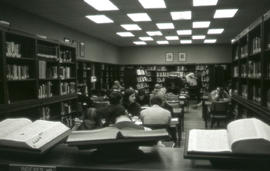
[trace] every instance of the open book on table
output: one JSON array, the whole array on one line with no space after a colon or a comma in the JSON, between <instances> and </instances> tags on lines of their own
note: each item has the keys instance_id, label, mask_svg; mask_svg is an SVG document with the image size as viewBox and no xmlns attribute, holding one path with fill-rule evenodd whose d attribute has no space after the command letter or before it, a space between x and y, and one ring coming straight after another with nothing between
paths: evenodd
<instances>
[{"instance_id":1,"label":"open book on table","mask_svg":"<svg viewBox=\"0 0 270 171\"><path fill-rule=\"evenodd\" d=\"M12 119L6 119L0 122L0 147L3 149L7 149L9 148L16 151L16 149L23 149L32 151L36 151L42 153L44 152L59 142L70 134L70 129L66 126L60 122L40 120L32 121L26 118L16 118Z\"/></svg>"},{"instance_id":2,"label":"open book on table","mask_svg":"<svg viewBox=\"0 0 270 171\"><path fill-rule=\"evenodd\" d=\"M247 119L241 119L230 122L227 126L227 129L208 130L204 130L196 129L190 130L189 135L188 143L187 152L198 152L215 153L226 152L230 153L247 154L266 154L266 155L270 154L270 126L260 120L253 118L249 118Z\"/></svg>"},{"instance_id":3,"label":"open book on table","mask_svg":"<svg viewBox=\"0 0 270 171\"><path fill-rule=\"evenodd\" d=\"M134 129L119 129L115 127L106 127L104 128L92 130L74 131L69 136L67 140L67 143L72 146L89 145L95 145L115 143L131 143L152 141L156 141L169 138L169 135L166 129L158 129L149 131Z\"/></svg>"}]
</instances>

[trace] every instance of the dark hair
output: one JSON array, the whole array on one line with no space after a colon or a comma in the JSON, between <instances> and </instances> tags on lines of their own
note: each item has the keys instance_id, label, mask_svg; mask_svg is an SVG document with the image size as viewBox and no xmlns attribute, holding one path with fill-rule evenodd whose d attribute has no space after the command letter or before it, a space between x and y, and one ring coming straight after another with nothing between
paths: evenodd
<instances>
[{"instance_id":1,"label":"dark hair","mask_svg":"<svg viewBox=\"0 0 270 171\"><path fill-rule=\"evenodd\" d=\"M151 105L155 105L154 104L161 106L163 101L161 97L159 96L153 96L151 99Z\"/></svg>"},{"instance_id":2,"label":"dark hair","mask_svg":"<svg viewBox=\"0 0 270 171\"><path fill-rule=\"evenodd\" d=\"M121 105L114 105L116 106L112 106L109 108L107 121L105 121L109 124L114 124L116 120L116 118L122 115L125 115L125 108Z\"/></svg>"},{"instance_id":3,"label":"dark hair","mask_svg":"<svg viewBox=\"0 0 270 171\"><path fill-rule=\"evenodd\" d=\"M123 104L126 108L130 103L129 100L129 96L135 93L136 92L132 89L126 89L123 97Z\"/></svg>"},{"instance_id":4,"label":"dark hair","mask_svg":"<svg viewBox=\"0 0 270 171\"><path fill-rule=\"evenodd\" d=\"M142 96L146 94L144 89L139 89L138 92L138 96Z\"/></svg>"},{"instance_id":5,"label":"dark hair","mask_svg":"<svg viewBox=\"0 0 270 171\"><path fill-rule=\"evenodd\" d=\"M122 97L121 93L116 91L114 91L110 94L109 98L110 104L111 104L115 105L120 104Z\"/></svg>"}]
</instances>

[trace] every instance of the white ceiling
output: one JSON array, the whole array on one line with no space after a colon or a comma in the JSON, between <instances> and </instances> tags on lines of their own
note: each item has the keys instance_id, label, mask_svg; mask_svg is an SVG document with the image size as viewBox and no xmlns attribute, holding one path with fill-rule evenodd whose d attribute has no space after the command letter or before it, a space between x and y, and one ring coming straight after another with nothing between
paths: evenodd
<instances>
[{"instance_id":1,"label":"white ceiling","mask_svg":"<svg viewBox=\"0 0 270 171\"><path fill-rule=\"evenodd\" d=\"M148 36L145 31L158 30L155 23L164 22L173 22L176 28L172 30L161 30L164 36L158 37L153 37L155 41L147 42L147 45L153 46L157 45L156 41L161 40L165 40L165 36L177 36L176 30L183 29L191 29L193 35L201 34L206 35L206 38L215 38L219 44L230 43L231 39L233 38L256 19L270 9L270 0L219 0L217 6L199 7L192 7L192 0L165 0L167 8L165 9L144 9L137 0L110 0L121 10L115 11L107 11L99 12L87 4L82 0L0 0L0 3L7 3L15 7L45 18L57 23L61 24L118 46L135 46L132 41L139 41L139 37ZM125 38L117 36L116 32L126 31L119 25L124 24L135 24L126 14L129 13L137 13L139 12L146 12L151 17L152 21L148 22L142 22L136 23L143 29L140 31L131 31L136 37L129 37ZM192 21L211 21L210 28L224 28L225 30L221 35L207 35L207 29L192 29L192 23ZM229 8L237 8L239 9L234 18L222 19L213 19L213 16L216 9L226 9ZM114 20L114 23L108 24L97 24L87 19L85 15L104 14ZM192 10L192 20L185 20L172 21L170 14L171 11L182 11L185 10ZM179 40L173 40L168 42L173 45L180 45ZM193 44L202 44L204 40L193 40ZM190 39L192 36L180 37L180 39Z\"/></svg>"}]
</instances>

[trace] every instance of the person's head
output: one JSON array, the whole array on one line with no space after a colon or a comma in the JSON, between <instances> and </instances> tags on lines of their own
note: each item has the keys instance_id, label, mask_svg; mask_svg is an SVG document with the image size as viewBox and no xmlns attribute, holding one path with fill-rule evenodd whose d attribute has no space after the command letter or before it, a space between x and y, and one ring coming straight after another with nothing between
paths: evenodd
<instances>
[{"instance_id":1,"label":"person's head","mask_svg":"<svg viewBox=\"0 0 270 171\"><path fill-rule=\"evenodd\" d=\"M132 89L127 89L126 91L125 89L124 98L123 99L124 103L128 104L135 103L136 98L135 93L136 92Z\"/></svg>"},{"instance_id":2,"label":"person's head","mask_svg":"<svg viewBox=\"0 0 270 171\"><path fill-rule=\"evenodd\" d=\"M107 123L110 124L114 124L116 120L119 116L126 115L126 113L125 108L121 105L114 105L116 106L112 106L110 109L108 118Z\"/></svg>"},{"instance_id":3,"label":"person's head","mask_svg":"<svg viewBox=\"0 0 270 171\"><path fill-rule=\"evenodd\" d=\"M138 96L141 100L142 99L144 98L146 94L145 95L145 90L143 89L139 89L138 92Z\"/></svg>"},{"instance_id":4,"label":"person's head","mask_svg":"<svg viewBox=\"0 0 270 171\"><path fill-rule=\"evenodd\" d=\"M115 80L114 83L114 85L119 86L120 86L120 82L117 80Z\"/></svg>"},{"instance_id":5,"label":"person's head","mask_svg":"<svg viewBox=\"0 0 270 171\"><path fill-rule=\"evenodd\" d=\"M120 92L116 91L114 91L110 94L109 98L110 104L114 105L122 103L121 102L122 96Z\"/></svg>"},{"instance_id":6,"label":"person's head","mask_svg":"<svg viewBox=\"0 0 270 171\"><path fill-rule=\"evenodd\" d=\"M161 85L157 83L156 85L155 83L155 89L161 89L163 87Z\"/></svg>"},{"instance_id":7,"label":"person's head","mask_svg":"<svg viewBox=\"0 0 270 171\"><path fill-rule=\"evenodd\" d=\"M157 96L153 96L151 99L151 105L157 105L161 106L163 102L163 100L161 96L159 95L155 95Z\"/></svg>"}]
</instances>

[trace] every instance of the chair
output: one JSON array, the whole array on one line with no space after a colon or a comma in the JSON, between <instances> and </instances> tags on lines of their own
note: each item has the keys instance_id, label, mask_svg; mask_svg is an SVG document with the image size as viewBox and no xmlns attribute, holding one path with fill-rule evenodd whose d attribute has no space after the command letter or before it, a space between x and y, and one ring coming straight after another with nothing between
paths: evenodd
<instances>
[{"instance_id":1,"label":"chair","mask_svg":"<svg viewBox=\"0 0 270 171\"><path fill-rule=\"evenodd\" d=\"M229 118L230 109L230 105L228 101L215 101L217 102L213 102L211 105L210 113L209 117L211 121L211 128L213 128L215 122L217 122L217 126L219 127L220 121L223 121L227 123Z\"/></svg>"}]
</instances>

